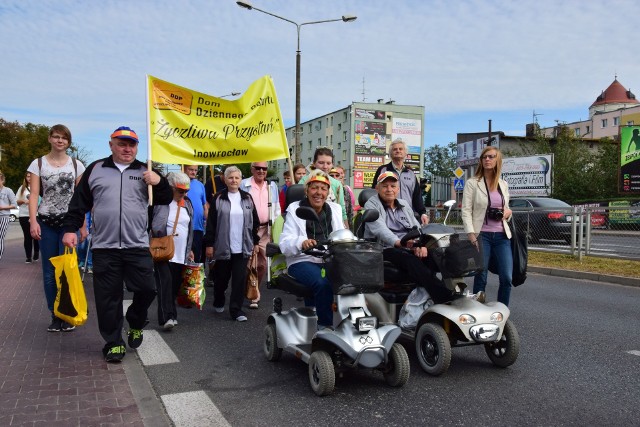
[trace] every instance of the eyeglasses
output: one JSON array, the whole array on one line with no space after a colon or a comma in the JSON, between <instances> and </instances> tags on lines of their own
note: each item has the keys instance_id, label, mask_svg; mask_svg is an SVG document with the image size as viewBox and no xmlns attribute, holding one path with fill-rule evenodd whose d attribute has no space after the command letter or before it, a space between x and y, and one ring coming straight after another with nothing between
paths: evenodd
<instances>
[{"instance_id":1,"label":"eyeglasses","mask_svg":"<svg viewBox=\"0 0 640 427\"><path fill-rule=\"evenodd\" d=\"M65 136L55 134L49 137L52 139L55 140L63 140L68 141L68 138Z\"/></svg>"},{"instance_id":2,"label":"eyeglasses","mask_svg":"<svg viewBox=\"0 0 640 427\"><path fill-rule=\"evenodd\" d=\"M495 159L497 156L497 154L486 154L482 156L481 155L481 159Z\"/></svg>"},{"instance_id":3,"label":"eyeglasses","mask_svg":"<svg viewBox=\"0 0 640 427\"><path fill-rule=\"evenodd\" d=\"M181 194L186 194L188 191L189 190L177 189L176 190L177 192Z\"/></svg>"},{"instance_id":4,"label":"eyeglasses","mask_svg":"<svg viewBox=\"0 0 640 427\"><path fill-rule=\"evenodd\" d=\"M268 169L267 167L251 166L257 171L265 171L265 173Z\"/></svg>"}]
</instances>

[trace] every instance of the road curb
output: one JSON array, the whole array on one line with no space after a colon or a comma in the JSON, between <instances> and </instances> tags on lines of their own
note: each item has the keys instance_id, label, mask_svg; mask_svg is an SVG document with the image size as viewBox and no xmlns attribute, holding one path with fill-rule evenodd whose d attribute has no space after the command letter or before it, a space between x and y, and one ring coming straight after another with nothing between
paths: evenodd
<instances>
[{"instance_id":1,"label":"road curb","mask_svg":"<svg viewBox=\"0 0 640 427\"><path fill-rule=\"evenodd\" d=\"M528 265L527 270L528 272L541 274L560 277L588 280L618 284L625 286L640 287L640 278L625 277L623 276L607 275L598 273L569 270L554 268Z\"/></svg>"}]
</instances>

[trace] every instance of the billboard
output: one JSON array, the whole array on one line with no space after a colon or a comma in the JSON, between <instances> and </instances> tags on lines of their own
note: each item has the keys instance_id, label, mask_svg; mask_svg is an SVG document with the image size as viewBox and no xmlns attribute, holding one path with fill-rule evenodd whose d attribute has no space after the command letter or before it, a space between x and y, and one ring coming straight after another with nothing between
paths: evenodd
<instances>
[{"instance_id":1,"label":"billboard","mask_svg":"<svg viewBox=\"0 0 640 427\"><path fill-rule=\"evenodd\" d=\"M422 121L418 119L397 118L393 118L392 123L392 130L391 141L398 139L402 139L407 145L407 157L405 160L405 164L411 167L418 175L421 169L420 164L420 160L422 141Z\"/></svg>"},{"instance_id":2,"label":"billboard","mask_svg":"<svg viewBox=\"0 0 640 427\"><path fill-rule=\"evenodd\" d=\"M458 143L457 148L457 157L456 161L458 166L467 166L479 164L479 157L482 150L488 145L488 137L482 137L474 140L467 141L462 143ZM492 145L498 147L499 147L499 134L492 135Z\"/></svg>"},{"instance_id":3,"label":"billboard","mask_svg":"<svg viewBox=\"0 0 640 427\"><path fill-rule=\"evenodd\" d=\"M620 128L620 162L619 185L619 192L623 194L640 194L640 126L626 126Z\"/></svg>"},{"instance_id":4,"label":"billboard","mask_svg":"<svg viewBox=\"0 0 640 427\"><path fill-rule=\"evenodd\" d=\"M506 158L503 159L502 170L502 177L508 184L510 197L550 196L552 188L552 180L553 154L546 155Z\"/></svg>"}]
</instances>

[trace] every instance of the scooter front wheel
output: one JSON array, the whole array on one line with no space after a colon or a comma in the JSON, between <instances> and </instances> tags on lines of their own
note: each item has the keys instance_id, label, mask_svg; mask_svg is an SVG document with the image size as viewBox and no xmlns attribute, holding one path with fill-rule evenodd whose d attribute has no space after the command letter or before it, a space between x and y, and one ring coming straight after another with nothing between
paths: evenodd
<instances>
[{"instance_id":1,"label":"scooter front wheel","mask_svg":"<svg viewBox=\"0 0 640 427\"><path fill-rule=\"evenodd\" d=\"M418 359L423 370L429 374L434 376L438 376L446 372L450 365L452 353L451 346L448 336L444 330L440 325L432 323L425 323L419 329L416 335L415 345Z\"/></svg>"},{"instance_id":2,"label":"scooter front wheel","mask_svg":"<svg viewBox=\"0 0 640 427\"><path fill-rule=\"evenodd\" d=\"M400 387L405 385L409 379L410 371L410 362L406 351L402 345L398 343L394 343L389 353L388 362L386 368L383 372L384 378L387 384L392 387Z\"/></svg>"},{"instance_id":3,"label":"scooter front wheel","mask_svg":"<svg viewBox=\"0 0 640 427\"><path fill-rule=\"evenodd\" d=\"M328 395L333 392L335 385L335 371L332 359L328 353L324 351L315 351L310 355L308 373L311 387L317 396L323 396Z\"/></svg>"},{"instance_id":4,"label":"scooter front wheel","mask_svg":"<svg viewBox=\"0 0 640 427\"><path fill-rule=\"evenodd\" d=\"M278 347L277 342L277 333L275 324L268 324L264 329L264 338L263 349L267 360L274 362L279 360L282 354L282 349Z\"/></svg>"},{"instance_id":5,"label":"scooter front wheel","mask_svg":"<svg viewBox=\"0 0 640 427\"><path fill-rule=\"evenodd\" d=\"M499 367L505 368L513 364L516 360L519 354L520 339L516 328L512 321L509 319L505 324L504 330L501 339L496 342L485 344L485 350L489 358L493 364Z\"/></svg>"}]
</instances>

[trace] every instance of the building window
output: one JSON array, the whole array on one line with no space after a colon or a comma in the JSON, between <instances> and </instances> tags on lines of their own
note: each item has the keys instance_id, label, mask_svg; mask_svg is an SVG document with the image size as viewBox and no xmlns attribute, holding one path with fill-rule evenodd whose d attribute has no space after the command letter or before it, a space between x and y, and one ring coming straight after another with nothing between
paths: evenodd
<instances>
[{"instance_id":1,"label":"building window","mask_svg":"<svg viewBox=\"0 0 640 427\"><path fill-rule=\"evenodd\" d=\"M329 137L327 136L325 136L325 145L328 146L329 144Z\"/></svg>"},{"instance_id":2,"label":"building window","mask_svg":"<svg viewBox=\"0 0 640 427\"><path fill-rule=\"evenodd\" d=\"M575 131L575 135L576 137L580 137L580 128L575 128L574 131Z\"/></svg>"},{"instance_id":3,"label":"building window","mask_svg":"<svg viewBox=\"0 0 640 427\"><path fill-rule=\"evenodd\" d=\"M604 128L608 126L608 119L601 119L601 128Z\"/></svg>"},{"instance_id":4,"label":"building window","mask_svg":"<svg viewBox=\"0 0 640 427\"><path fill-rule=\"evenodd\" d=\"M346 143L347 139L347 131L344 131L343 134L343 141L345 141Z\"/></svg>"},{"instance_id":5,"label":"building window","mask_svg":"<svg viewBox=\"0 0 640 427\"><path fill-rule=\"evenodd\" d=\"M341 131L341 123L339 123L337 128L339 132L340 129Z\"/></svg>"},{"instance_id":6,"label":"building window","mask_svg":"<svg viewBox=\"0 0 640 427\"><path fill-rule=\"evenodd\" d=\"M333 143L333 135L330 135L330 142L332 146Z\"/></svg>"},{"instance_id":7,"label":"building window","mask_svg":"<svg viewBox=\"0 0 640 427\"><path fill-rule=\"evenodd\" d=\"M321 146L322 142L321 143L321 138L317 138L319 139L317 140L318 146Z\"/></svg>"},{"instance_id":8,"label":"building window","mask_svg":"<svg viewBox=\"0 0 640 427\"><path fill-rule=\"evenodd\" d=\"M312 141L310 141L312 140L308 141L308 149L311 150L312 148Z\"/></svg>"},{"instance_id":9,"label":"building window","mask_svg":"<svg viewBox=\"0 0 640 427\"><path fill-rule=\"evenodd\" d=\"M620 118L618 117L614 117L613 120L613 126L618 126L620 122Z\"/></svg>"},{"instance_id":10,"label":"building window","mask_svg":"<svg viewBox=\"0 0 640 427\"><path fill-rule=\"evenodd\" d=\"M343 150L343 152L342 161L346 161L347 159L347 150Z\"/></svg>"},{"instance_id":11,"label":"building window","mask_svg":"<svg viewBox=\"0 0 640 427\"><path fill-rule=\"evenodd\" d=\"M341 143L338 143L337 146L338 149L342 148L341 147Z\"/></svg>"},{"instance_id":12,"label":"building window","mask_svg":"<svg viewBox=\"0 0 640 427\"><path fill-rule=\"evenodd\" d=\"M320 130L321 128L321 122L322 124L321 120L318 120L316 128L316 130Z\"/></svg>"},{"instance_id":13,"label":"building window","mask_svg":"<svg viewBox=\"0 0 640 427\"><path fill-rule=\"evenodd\" d=\"M632 120L626 122L627 126L632 126L634 125L634 121Z\"/></svg>"},{"instance_id":14,"label":"building window","mask_svg":"<svg viewBox=\"0 0 640 427\"><path fill-rule=\"evenodd\" d=\"M590 133L591 129L590 131L590 125L587 125L586 127L586 131L585 135Z\"/></svg>"},{"instance_id":15,"label":"building window","mask_svg":"<svg viewBox=\"0 0 640 427\"><path fill-rule=\"evenodd\" d=\"M333 119L334 119L332 115L330 119L331 126L333 126Z\"/></svg>"}]
</instances>

